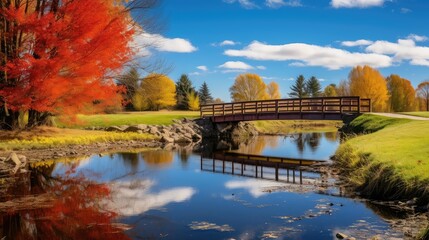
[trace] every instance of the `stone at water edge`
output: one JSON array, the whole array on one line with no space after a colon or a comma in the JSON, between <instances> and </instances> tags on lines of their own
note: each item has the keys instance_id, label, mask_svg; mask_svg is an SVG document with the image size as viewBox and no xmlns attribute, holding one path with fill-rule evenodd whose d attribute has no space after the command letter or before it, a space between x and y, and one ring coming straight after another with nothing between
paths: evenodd
<instances>
[{"instance_id":1,"label":"stone at water edge","mask_svg":"<svg viewBox=\"0 0 429 240\"><path fill-rule=\"evenodd\" d=\"M174 141L174 139L170 137L166 134L163 134L160 141L163 142L169 143L173 143Z\"/></svg>"},{"instance_id":2,"label":"stone at water edge","mask_svg":"<svg viewBox=\"0 0 429 240\"><path fill-rule=\"evenodd\" d=\"M6 157L6 162L13 162L16 166L20 166L22 163L18 156L15 152L11 152L7 158Z\"/></svg>"},{"instance_id":3,"label":"stone at water edge","mask_svg":"<svg viewBox=\"0 0 429 240\"><path fill-rule=\"evenodd\" d=\"M336 234L336 238L339 239L346 239L349 237L345 234L340 232Z\"/></svg>"},{"instance_id":4,"label":"stone at water edge","mask_svg":"<svg viewBox=\"0 0 429 240\"><path fill-rule=\"evenodd\" d=\"M118 132L122 132L124 129L118 126L112 126L108 127L104 130L107 131L111 132L115 131Z\"/></svg>"}]
</instances>

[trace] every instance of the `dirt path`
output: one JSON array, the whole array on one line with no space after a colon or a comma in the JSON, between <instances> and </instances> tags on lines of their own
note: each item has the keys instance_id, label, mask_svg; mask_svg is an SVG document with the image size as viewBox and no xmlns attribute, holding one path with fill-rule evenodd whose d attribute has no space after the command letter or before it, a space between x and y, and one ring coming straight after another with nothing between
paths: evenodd
<instances>
[{"instance_id":1,"label":"dirt path","mask_svg":"<svg viewBox=\"0 0 429 240\"><path fill-rule=\"evenodd\" d=\"M429 121L429 118L420 117L416 116L404 115L405 114L391 113L377 113L374 112L370 113L370 114L382 116L394 118L400 118L407 119L418 120Z\"/></svg>"}]
</instances>

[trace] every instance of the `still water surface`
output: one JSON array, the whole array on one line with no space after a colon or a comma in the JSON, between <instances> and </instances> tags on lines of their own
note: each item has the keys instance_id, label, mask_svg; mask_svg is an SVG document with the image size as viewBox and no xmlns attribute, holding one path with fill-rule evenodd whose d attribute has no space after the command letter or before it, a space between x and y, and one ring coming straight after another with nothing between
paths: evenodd
<instances>
[{"instance_id":1,"label":"still water surface","mask_svg":"<svg viewBox=\"0 0 429 240\"><path fill-rule=\"evenodd\" d=\"M366 238L379 234L386 236L402 237L401 233L396 232L364 202L340 196L342 191L327 183L334 181L324 173L309 171L291 171L279 169L279 181L261 179L261 177L275 179L275 169L268 167L243 166L210 158L202 158L185 150L177 151L153 151L137 153L119 153L41 167L27 176L27 183L16 188L24 195L32 193L47 194L54 198L54 204L41 209L12 211L8 213L0 213L4 236L15 236L10 239L59 239L245 239L335 239L335 234L340 232ZM326 160L334 153L339 144L338 133L311 133L283 136L260 136L248 145L240 147L236 152L283 157Z\"/></svg>"}]
</instances>

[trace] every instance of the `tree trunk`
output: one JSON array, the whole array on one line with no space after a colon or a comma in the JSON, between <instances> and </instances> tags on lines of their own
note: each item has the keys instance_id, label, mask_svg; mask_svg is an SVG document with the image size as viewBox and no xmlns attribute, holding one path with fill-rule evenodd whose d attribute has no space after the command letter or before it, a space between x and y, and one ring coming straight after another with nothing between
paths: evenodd
<instances>
[{"instance_id":1,"label":"tree trunk","mask_svg":"<svg viewBox=\"0 0 429 240\"><path fill-rule=\"evenodd\" d=\"M17 129L19 126L19 120L18 122L19 116L19 111L13 111L3 106L0 111L0 119L1 117L0 128L3 129L10 130Z\"/></svg>"},{"instance_id":2,"label":"tree trunk","mask_svg":"<svg viewBox=\"0 0 429 240\"><path fill-rule=\"evenodd\" d=\"M45 112L40 112L33 110L29 110L28 117L28 122L26 127L29 128L45 125L49 116L49 114Z\"/></svg>"}]
</instances>

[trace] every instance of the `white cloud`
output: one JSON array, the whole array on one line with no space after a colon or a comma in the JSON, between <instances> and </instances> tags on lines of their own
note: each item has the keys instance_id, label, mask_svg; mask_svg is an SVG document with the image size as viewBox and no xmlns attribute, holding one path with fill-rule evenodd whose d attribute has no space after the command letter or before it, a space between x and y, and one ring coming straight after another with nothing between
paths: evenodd
<instances>
[{"instance_id":1,"label":"white cloud","mask_svg":"<svg viewBox=\"0 0 429 240\"><path fill-rule=\"evenodd\" d=\"M222 0L226 3L231 4L237 2L244 8L246 9L250 9L259 8L258 5L257 5L250 0Z\"/></svg>"},{"instance_id":2,"label":"white cloud","mask_svg":"<svg viewBox=\"0 0 429 240\"><path fill-rule=\"evenodd\" d=\"M422 36L414 34L411 34L407 36L407 39L409 39L413 40L417 42L421 42L429 40L428 39L428 37L424 36Z\"/></svg>"},{"instance_id":3,"label":"white cloud","mask_svg":"<svg viewBox=\"0 0 429 240\"><path fill-rule=\"evenodd\" d=\"M197 66L196 68L203 71L208 71L208 70L207 66L201 65L202 66Z\"/></svg>"},{"instance_id":4,"label":"white cloud","mask_svg":"<svg viewBox=\"0 0 429 240\"><path fill-rule=\"evenodd\" d=\"M302 6L301 0L287 0L289 1L281 0L266 0L265 3L265 5L271 8L279 8L285 6L295 7L299 7Z\"/></svg>"},{"instance_id":5,"label":"white cloud","mask_svg":"<svg viewBox=\"0 0 429 240\"><path fill-rule=\"evenodd\" d=\"M189 75L196 76L197 76L202 74L199 72L192 72L190 73L189 74Z\"/></svg>"},{"instance_id":6,"label":"white cloud","mask_svg":"<svg viewBox=\"0 0 429 240\"><path fill-rule=\"evenodd\" d=\"M262 70L266 70L266 67L261 65L262 66L256 66L256 68Z\"/></svg>"},{"instance_id":7,"label":"white cloud","mask_svg":"<svg viewBox=\"0 0 429 240\"><path fill-rule=\"evenodd\" d=\"M429 66L429 47L421 46L417 46L416 43L417 40L423 41L424 37L415 35L410 35L409 39L399 39L396 43L385 41L377 41L372 44L366 48L366 51L371 53L389 55L393 56L393 60L396 62L400 62L405 60L410 61L410 65L414 65Z\"/></svg>"},{"instance_id":8,"label":"white cloud","mask_svg":"<svg viewBox=\"0 0 429 240\"><path fill-rule=\"evenodd\" d=\"M381 6L384 4L385 0L331 0L331 6L335 8L367 8L372 7Z\"/></svg>"},{"instance_id":9,"label":"white cloud","mask_svg":"<svg viewBox=\"0 0 429 240\"><path fill-rule=\"evenodd\" d=\"M372 41L361 39L362 40L352 41L343 41L341 44L341 45L349 47L361 46L365 46L369 45L373 43L373 41Z\"/></svg>"},{"instance_id":10,"label":"white cloud","mask_svg":"<svg viewBox=\"0 0 429 240\"><path fill-rule=\"evenodd\" d=\"M185 39L181 38L168 38L163 36L159 34L152 34L144 32L135 35L133 41L132 46L136 49L137 55L141 56L145 56L150 55L150 48L153 48L159 51L166 52L184 53L188 53L193 52L197 50L197 48L193 46L191 42Z\"/></svg>"},{"instance_id":11,"label":"white cloud","mask_svg":"<svg viewBox=\"0 0 429 240\"><path fill-rule=\"evenodd\" d=\"M225 40L222 42L218 44L221 46L233 46L239 44L238 42L235 42L231 40Z\"/></svg>"},{"instance_id":12,"label":"white cloud","mask_svg":"<svg viewBox=\"0 0 429 240\"><path fill-rule=\"evenodd\" d=\"M401 8L400 11L401 13L406 14L412 12L412 10L407 8Z\"/></svg>"},{"instance_id":13,"label":"white cloud","mask_svg":"<svg viewBox=\"0 0 429 240\"><path fill-rule=\"evenodd\" d=\"M253 69L253 67L243 62L239 61L228 61L221 65L219 65L219 68L222 68L230 70L248 70Z\"/></svg>"},{"instance_id":14,"label":"white cloud","mask_svg":"<svg viewBox=\"0 0 429 240\"><path fill-rule=\"evenodd\" d=\"M295 66L321 66L333 70L340 69L346 67L353 67L357 65L369 65L375 67L387 67L392 65L392 59L388 56L375 53L353 53L345 50L329 47L325 47L301 43L295 43L280 45L270 45L255 41L241 50L227 50L223 53L228 56L239 57L245 57L249 59L260 60L289 61L296 61L290 65Z\"/></svg>"}]
</instances>

